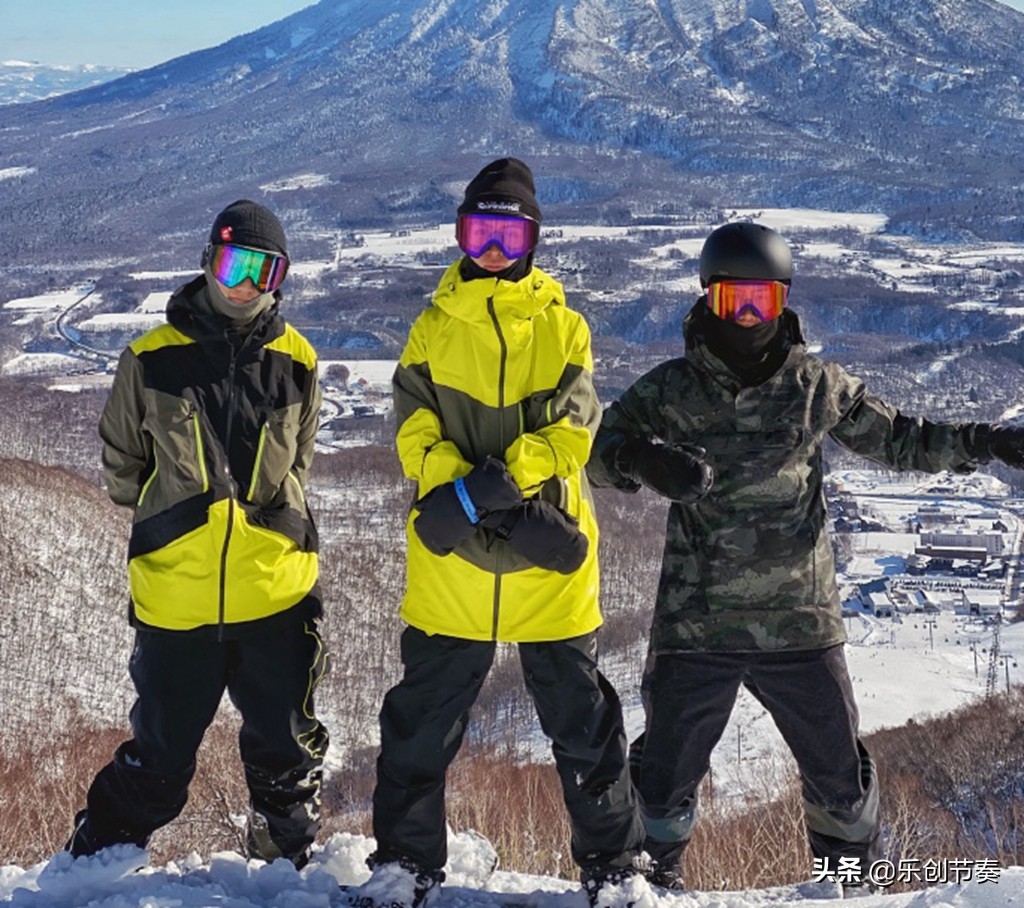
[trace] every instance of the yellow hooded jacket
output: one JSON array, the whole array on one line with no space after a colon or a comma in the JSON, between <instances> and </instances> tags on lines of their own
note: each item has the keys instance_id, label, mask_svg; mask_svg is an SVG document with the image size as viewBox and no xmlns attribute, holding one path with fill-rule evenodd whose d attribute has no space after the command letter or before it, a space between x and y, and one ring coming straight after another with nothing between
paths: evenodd
<instances>
[{"instance_id":1,"label":"yellow hooded jacket","mask_svg":"<svg viewBox=\"0 0 1024 908\"><path fill-rule=\"evenodd\" d=\"M566 307L562 285L537 268L517 282L486 278L464 281L457 262L447 269L429 307L416 319L394 377L398 453L406 476L417 483L418 499L436 487L464 476L491 454L502 459L526 497L538 495L554 503L576 519L590 543L586 560L574 574L566 575L532 566L492 533L482 528L446 557L433 554L421 543L412 524L419 512L413 506L408 521L407 585L401 612L404 621L426 632L468 639L531 642L565 639L592 631L601 624L597 554L598 532L584 468L602 412L592 382L593 365L588 324L580 314Z\"/></svg>"}]
</instances>

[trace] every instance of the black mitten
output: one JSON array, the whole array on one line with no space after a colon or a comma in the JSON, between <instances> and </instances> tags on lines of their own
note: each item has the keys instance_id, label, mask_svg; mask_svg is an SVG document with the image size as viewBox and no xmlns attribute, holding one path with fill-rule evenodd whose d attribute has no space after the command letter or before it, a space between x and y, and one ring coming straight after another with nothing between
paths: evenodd
<instances>
[{"instance_id":1,"label":"black mitten","mask_svg":"<svg viewBox=\"0 0 1024 908\"><path fill-rule=\"evenodd\" d=\"M1009 427L993 426L988 429L987 437L988 449L991 456L1016 469L1024 469L1024 427Z\"/></svg>"},{"instance_id":2,"label":"black mitten","mask_svg":"<svg viewBox=\"0 0 1024 908\"><path fill-rule=\"evenodd\" d=\"M477 524L489 514L513 507L522 501L521 492L502 461L489 456L483 464L477 466L465 477L437 487L417 502L416 506L420 513L414 521L414 527L420 539L431 552L438 555L447 555L475 532Z\"/></svg>"},{"instance_id":3,"label":"black mitten","mask_svg":"<svg viewBox=\"0 0 1024 908\"><path fill-rule=\"evenodd\" d=\"M472 535L476 529L475 524L470 521L456 493L454 483L447 483L434 489L415 504L420 512L414 521L414 528L421 541L433 554L442 556L446 555Z\"/></svg>"},{"instance_id":4,"label":"black mitten","mask_svg":"<svg viewBox=\"0 0 1024 908\"><path fill-rule=\"evenodd\" d=\"M519 506L504 512L490 515L485 522L501 537L506 539L510 547L534 566L564 574L571 574L583 564L589 550L589 540L578 528L577 521L553 504L539 499L532 499Z\"/></svg>"},{"instance_id":5,"label":"black mitten","mask_svg":"<svg viewBox=\"0 0 1024 908\"><path fill-rule=\"evenodd\" d=\"M698 447L687 445L674 446L650 443L640 439L630 439L621 445L616 455L616 467L623 475L650 488L661 496L685 503L692 503L703 497L713 484L713 470L705 461L706 451Z\"/></svg>"},{"instance_id":6,"label":"black mitten","mask_svg":"<svg viewBox=\"0 0 1024 908\"><path fill-rule=\"evenodd\" d=\"M494 511L505 510L513 507L522 502L521 491L502 460L489 455L482 464L476 466L463 480L464 488L480 518Z\"/></svg>"}]
</instances>

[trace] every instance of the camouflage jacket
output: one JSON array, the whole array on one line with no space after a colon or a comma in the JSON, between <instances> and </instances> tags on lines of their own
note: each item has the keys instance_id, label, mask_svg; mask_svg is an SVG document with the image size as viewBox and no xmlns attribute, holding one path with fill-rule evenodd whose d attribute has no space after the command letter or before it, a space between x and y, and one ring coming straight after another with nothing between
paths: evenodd
<instances>
[{"instance_id":1,"label":"camouflage jacket","mask_svg":"<svg viewBox=\"0 0 1024 908\"><path fill-rule=\"evenodd\" d=\"M685 356L660 364L636 382L605 412L588 470L594 484L634 491L639 487L615 464L618 450L627 438L703 446L716 477L710 492L696 504L671 503L651 640L651 651L725 651L742 652L823 648L845 640L823 492L822 444L827 435L851 451L894 470L971 472L979 463L973 455L977 425L938 424L904 414L868 392L861 380L807 352L795 312L783 313L788 355L779 370L760 385L747 388L704 344L700 324L704 311L702 302L687 316Z\"/></svg>"}]
</instances>

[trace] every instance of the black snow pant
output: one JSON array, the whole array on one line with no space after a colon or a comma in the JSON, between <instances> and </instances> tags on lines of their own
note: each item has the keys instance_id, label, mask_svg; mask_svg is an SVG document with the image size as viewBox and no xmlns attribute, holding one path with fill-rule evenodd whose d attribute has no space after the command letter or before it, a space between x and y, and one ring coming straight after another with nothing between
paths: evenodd
<instances>
[{"instance_id":1,"label":"black snow pant","mask_svg":"<svg viewBox=\"0 0 1024 908\"><path fill-rule=\"evenodd\" d=\"M99 772L88 791L86 810L79 814L68 849L77 856L120 842L145 846L152 833L178 816L186 804L188 787L196 768L196 753L226 689L242 717L239 746L250 797L247 843L250 856L271 860L281 856L303 865L319 827L322 762L328 742L327 730L314 716L314 691L326 668L325 649L314 619L296 616L291 621L271 620L266 630L253 629L244 636L222 641L193 632L137 631L129 669L138 695L130 714L133 738L119 746L112 761Z\"/></svg>"},{"instance_id":2,"label":"black snow pant","mask_svg":"<svg viewBox=\"0 0 1024 908\"><path fill-rule=\"evenodd\" d=\"M642 689L647 718L637 781L647 827L646 851L661 865L675 869L688 842L697 813L699 784L709 770L711 754L725 728L742 683L767 709L796 760L801 778L807 832L813 856L826 859L835 871L840 857L858 859L863 872L881 855L878 787L873 764L858 736L859 719L842 645L811 651L758 653L684 652L649 654Z\"/></svg>"},{"instance_id":3,"label":"black snow pant","mask_svg":"<svg viewBox=\"0 0 1024 908\"><path fill-rule=\"evenodd\" d=\"M445 797L445 772L461 746L471 710L493 661L496 644L428 634L410 627L403 634L400 647L405 677L387 693L380 713L381 745L373 803L373 825L378 847L375 859L378 864L404 857L427 869L441 869L447 861ZM629 775L627 748L620 703L613 688L598 670L595 633L561 641L517 644L527 690L533 699L543 731L550 739L571 825L571 849L574 860L585 870L630 865L644 842L643 823Z\"/></svg>"}]
</instances>

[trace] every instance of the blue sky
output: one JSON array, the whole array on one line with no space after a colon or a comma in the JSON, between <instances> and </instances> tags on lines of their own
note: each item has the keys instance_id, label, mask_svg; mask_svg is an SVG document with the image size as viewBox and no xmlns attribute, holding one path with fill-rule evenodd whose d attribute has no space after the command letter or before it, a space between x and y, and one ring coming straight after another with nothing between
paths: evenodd
<instances>
[{"instance_id":1,"label":"blue sky","mask_svg":"<svg viewBox=\"0 0 1024 908\"><path fill-rule=\"evenodd\" d=\"M283 18L300 9L314 5L315 0L0 0L0 61L19 60L52 64L91 64L144 68L192 51L211 46Z\"/></svg>"},{"instance_id":2,"label":"blue sky","mask_svg":"<svg viewBox=\"0 0 1024 908\"><path fill-rule=\"evenodd\" d=\"M75 64L86 63L137 68L144 68L198 49L214 45L277 20L313 4L315 0L0 0L0 62L16 59L49 64ZM1024 0L1006 0L1008 4L1024 12Z\"/></svg>"}]
</instances>

